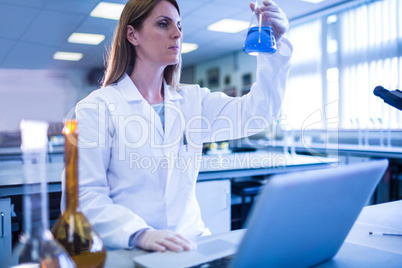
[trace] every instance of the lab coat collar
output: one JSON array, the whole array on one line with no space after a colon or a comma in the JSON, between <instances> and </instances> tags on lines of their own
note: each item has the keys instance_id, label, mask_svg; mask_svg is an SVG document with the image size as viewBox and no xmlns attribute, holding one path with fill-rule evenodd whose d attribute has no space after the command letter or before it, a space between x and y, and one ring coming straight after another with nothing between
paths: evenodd
<instances>
[{"instance_id":1,"label":"lab coat collar","mask_svg":"<svg viewBox=\"0 0 402 268\"><path fill-rule=\"evenodd\" d=\"M164 95L165 101L170 101L168 100L174 101L179 100L183 98L174 88L167 84L166 80L164 80Z\"/></svg>"},{"instance_id":2,"label":"lab coat collar","mask_svg":"<svg viewBox=\"0 0 402 268\"><path fill-rule=\"evenodd\" d=\"M117 81L117 85L116 85L120 91L124 96L128 102L133 101L140 101L144 99L143 97L127 73L124 73L122 77Z\"/></svg>"},{"instance_id":3,"label":"lab coat collar","mask_svg":"<svg viewBox=\"0 0 402 268\"><path fill-rule=\"evenodd\" d=\"M156 122L151 121L155 126L158 132L166 143L169 141L169 137L173 129L177 119L178 118L177 109L172 109L173 106L176 106L180 111L180 103L176 101L183 98L175 89L167 84L164 79L164 90L165 112L165 132L163 130L160 120L156 120ZM116 86L121 92L127 101L128 102L142 101L146 101L141 94L129 76L125 73L118 81ZM142 109L146 109L147 105L143 106L142 105ZM144 110L142 114L146 114L147 110Z\"/></svg>"}]
</instances>

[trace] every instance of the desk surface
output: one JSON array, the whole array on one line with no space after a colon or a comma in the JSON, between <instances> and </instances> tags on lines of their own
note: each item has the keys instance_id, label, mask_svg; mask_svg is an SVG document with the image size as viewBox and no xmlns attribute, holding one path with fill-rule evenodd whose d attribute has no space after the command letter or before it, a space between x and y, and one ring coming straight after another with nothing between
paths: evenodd
<instances>
[{"instance_id":1,"label":"desk surface","mask_svg":"<svg viewBox=\"0 0 402 268\"><path fill-rule=\"evenodd\" d=\"M286 172L291 172L303 170L329 167L338 164L338 158L319 157L293 154L286 154L264 150L259 150L255 152L251 152L209 155L203 155L198 180L214 179L264 175Z\"/></svg>"},{"instance_id":2,"label":"desk surface","mask_svg":"<svg viewBox=\"0 0 402 268\"><path fill-rule=\"evenodd\" d=\"M402 237L376 236L369 236L368 231L394 231L402 233L402 200L371 206L365 207L350 232L338 253L333 259L318 266L323 268L338 267L401 267L402 261ZM106 268L115 267L134 267L133 258L140 255L147 254L145 251L136 249L132 250L112 250L107 252Z\"/></svg>"},{"instance_id":3,"label":"desk surface","mask_svg":"<svg viewBox=\"0 0 402 268\"><path fill-rule=\"evenodd\" d=\"M402 237L375 235L369 235L369 232L385 232L402 233L402 200L365 207L355 223L341 248L333 260L326 262L318 267L402 267Z\"/></svg>"}]
</instances>

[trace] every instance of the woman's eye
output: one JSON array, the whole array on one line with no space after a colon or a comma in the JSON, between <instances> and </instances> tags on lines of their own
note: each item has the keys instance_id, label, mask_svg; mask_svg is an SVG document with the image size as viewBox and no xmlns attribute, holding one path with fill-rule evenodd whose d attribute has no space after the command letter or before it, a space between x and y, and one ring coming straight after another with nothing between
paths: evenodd
<instances>
[{"instance_id":1,"label":"woman's eye","mask_svg":"<svg viewBox=\"0 0 402 268\"><path fill-rule=\"evenodd\" d=\"M164 22L160 22L159 25L162 27L167 28L168 27L168 23L163 21Z\"/></svg>"}]
</instances>

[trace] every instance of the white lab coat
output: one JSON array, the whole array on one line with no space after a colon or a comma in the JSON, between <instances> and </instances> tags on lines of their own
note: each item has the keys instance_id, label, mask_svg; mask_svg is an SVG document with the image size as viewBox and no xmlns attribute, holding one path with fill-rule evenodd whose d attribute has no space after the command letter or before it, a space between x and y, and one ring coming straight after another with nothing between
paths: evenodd
<instances>
[{"instance_id":1,"label":"white lab coat","mask_svg":"<svg viewBox=\"0 0 402 268\"><path fill-rule=\"evenodd\" d=\"M258 56L256 81L247 95L236 98L229 97L222 93L212 93L207 89L194 85L182 86L178 92L164 83L165 113L165 129L163 130L159 116L142 96L130 78L126 74L116 83L95 91L78 103L76 110L79 132L80 145L79 154L79 196L80 208L101 236L108 247L123 248L129 247L129 237L142 228L169 229L189 238L201 235L207 230L202 220L195 194L195 187L200 164L203 142L236 139L259 132L268 126L273 116L278 114L284 94L289 69L292 46L284 37L274 55Z\"/></svg>"}]
</instances>

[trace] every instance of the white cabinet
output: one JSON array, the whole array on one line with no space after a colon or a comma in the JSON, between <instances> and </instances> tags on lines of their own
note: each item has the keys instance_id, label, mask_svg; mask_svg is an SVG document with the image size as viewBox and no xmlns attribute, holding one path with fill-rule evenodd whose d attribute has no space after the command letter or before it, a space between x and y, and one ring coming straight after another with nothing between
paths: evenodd
<instances>
[{"instance_id":1,"label":"white cabinet","mask_svg":"<svg viewBox=\"0 0 402 268\"><path fill-rule=\"evenodd\" d=\"M2 262L10 258L11 254L12 243L11 222L11 202L9 198L3 198L5 199L0 199L0 267L2 267Z\"/></svg>"},{"instance_id":2,"label":"white cabinet","mask_svg":"<svg viewBox=\"0 0 402 268\"><path fill-rule=\"evenodd\" d=\"M205 224L210 230L214 234L223 232L227 232L231 230L231 185L229 179L222 180L199 181L196 186L196 195L200 206L202 218Z\"/></svg>"}]
</instances>

